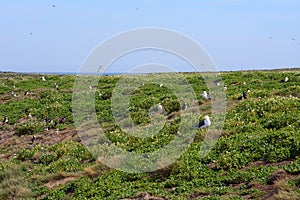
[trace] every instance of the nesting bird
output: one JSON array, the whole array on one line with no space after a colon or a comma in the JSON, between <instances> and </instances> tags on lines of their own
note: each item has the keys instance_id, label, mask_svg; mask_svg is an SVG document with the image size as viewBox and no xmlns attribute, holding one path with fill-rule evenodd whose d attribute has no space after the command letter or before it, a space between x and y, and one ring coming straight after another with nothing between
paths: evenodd
<instances>
[{"instance_id":1,"label":"nesting bird","mask_svg":"<svg viewBox=\"0 0 300 200\"><path fill-rule=\"evenodd\" d=\"M163 87L163 84L160 84L160 87Z\"/></svg>"},{"instance_id":2,"label":"nesting bird","mask_svg":"<svg viewBox=\"0 0 300 200\"><path fill-rule=\"evenodd\" d=\"M194 127L195 128L202 128L200 129L205 128L206 128L210 126L211 124L211 123L210 119L208 115L207 115L203 117L205 118L204 119L198 122Z\"/></svg>"},{"instance_id":3,"label":"nesting bird","mask_svg":"<svg viewBox=\"0 0 300 200\"><path fill-rule=\"evenodd\" d=\"M226 91L227 90L227 86L225 85L224 84L223 91Z\"/></svg>"}]
</instances>

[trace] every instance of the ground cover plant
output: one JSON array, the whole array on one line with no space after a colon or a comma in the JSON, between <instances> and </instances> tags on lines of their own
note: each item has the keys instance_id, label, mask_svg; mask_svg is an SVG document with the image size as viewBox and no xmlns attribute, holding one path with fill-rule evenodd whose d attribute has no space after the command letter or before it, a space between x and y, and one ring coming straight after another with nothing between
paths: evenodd
<instances>
[{"instance_id":1,"label":"ground cover plant","mask_svg":"<svg viewBox=\"0 0 300 200\"><path fill-rule=\"evenodd\" d=\"M108 167L99 162L87 148L75 128L71 103L76 75L67 75L0 73L0 199L148 199L293 199L300 198L300 69L288 70L221 72L220 90L226 84L227 112L221 136L212 150L204 158L199 155L207 130L193 129L196 136L187 150L172 164L156 171L140 173L129 173ZM122 131L115 120L111 108L112 96L115 86L122 77L120 75L99 77L98 84L85 89L95 95L95 108L98 122L102 127L107 138L116 146L130 152L152 152L170 143L178 132L182 112L180 103L172 91L164 85L160 85L160 74L153 74L158 82L141 84L131 95L128 111L134 123L144 126L150 123L152 117L149 113L154 112L158 103L162 104L164 108L163 112L166 122L160 132L153 137L139 138ZM200 73L181 73L195 92L198 100L199 110L194 111L199 114L199 118L211 114L211 101L202 98L201 93L208 89ZM130 123L125 118L118 123L130 129ZM239 96L249 89L246 99L238 100ZM88 125L90 116L86 115L81 118ZM281 82L285 77L289 78L287 82ZM187 109L195 109L189 104ZM42 80L43 75L47 81Z\"/></svg>"}]
</instances>

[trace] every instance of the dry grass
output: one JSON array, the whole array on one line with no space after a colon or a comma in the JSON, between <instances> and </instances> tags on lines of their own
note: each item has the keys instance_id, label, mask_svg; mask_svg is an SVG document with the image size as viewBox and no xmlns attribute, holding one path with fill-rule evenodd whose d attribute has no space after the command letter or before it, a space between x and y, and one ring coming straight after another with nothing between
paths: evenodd
<instances>
[{"instance_id":1,"label":"dry grass","mask_svg":"<svg viewBox=\"0 0 300 200\"><path fill-rule=\"evenodd\" d=\"M296 188L289 185L287 180L281 180L275 183L275 187L277 191L277 192L272 198L272 199L279 200L300 200L300 193L296 191Z\"/></svg>"}]
</instances>

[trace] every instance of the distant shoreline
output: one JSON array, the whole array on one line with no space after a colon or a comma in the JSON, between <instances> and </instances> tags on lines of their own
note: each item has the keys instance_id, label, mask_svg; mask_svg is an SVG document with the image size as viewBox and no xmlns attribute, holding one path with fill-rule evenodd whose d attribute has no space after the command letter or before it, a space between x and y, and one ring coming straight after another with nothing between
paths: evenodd
<instances>
[{"instance_id":1,"label":"distant shoreline","mask_svg":"<svg viewBox=\"0 0 300 200\"><path fill-rule=\"evenodd\" d=\"M127 73L114 72L110 73L90 73L72 72L24 72L6 71L0 71L0 73L4 73L21 74L33 74L52 75L78 75L76 74L85 75L83 74L91 75L91 74L95 75L110 76L116 75L120 75L129 74ZM271 71L296 71L300 70L300 67L296 67L292 68L283 68L265 69L258 69L240 70L236 70L220 71L216 71L220 73L239 72L245 72L266 71L266 72ZM197 71L193 71L187 72L189 71L185 71L181 72L175 72L178 73L198 73ZM170 73L168 72L158 72L161 73ZM206 72L202 72L200 73L204 73Z\"/></svg>"}]
</instances>

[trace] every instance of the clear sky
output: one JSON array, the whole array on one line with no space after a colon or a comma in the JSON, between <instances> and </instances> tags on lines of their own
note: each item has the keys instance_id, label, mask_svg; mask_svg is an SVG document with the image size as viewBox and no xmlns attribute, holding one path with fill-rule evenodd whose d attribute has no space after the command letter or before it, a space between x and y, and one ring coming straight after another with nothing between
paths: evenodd
<instances>
[{"instance_id":1,"label":"clear sky","mask_svg":"<svg viewBox=\"0 0 300 200\"><path fill-rule=\"evenodd\" d=\"M84 1L68 0L61 1L55 0L0 0L0 71L47 72L75 72L79 70L80 66L92 50L99 44L108 38L121 32L142 27L158 27L176 30L192 38L205 48L220 70L233 70L266 69L292 67L300 67L300 0L294 0L118 0L88 0ZM159 60L162 53L152 53L152 57L145 53L135 56L139 63L148 62L151 57ZM135 59L133 53L132 58L120 60L114 64L123 65L130 65L130 61ZM184 65L178 61L179 70L184 71ZM173 63L177 62L176 58L171 58Z\"/></svg>"}]
</instances>

